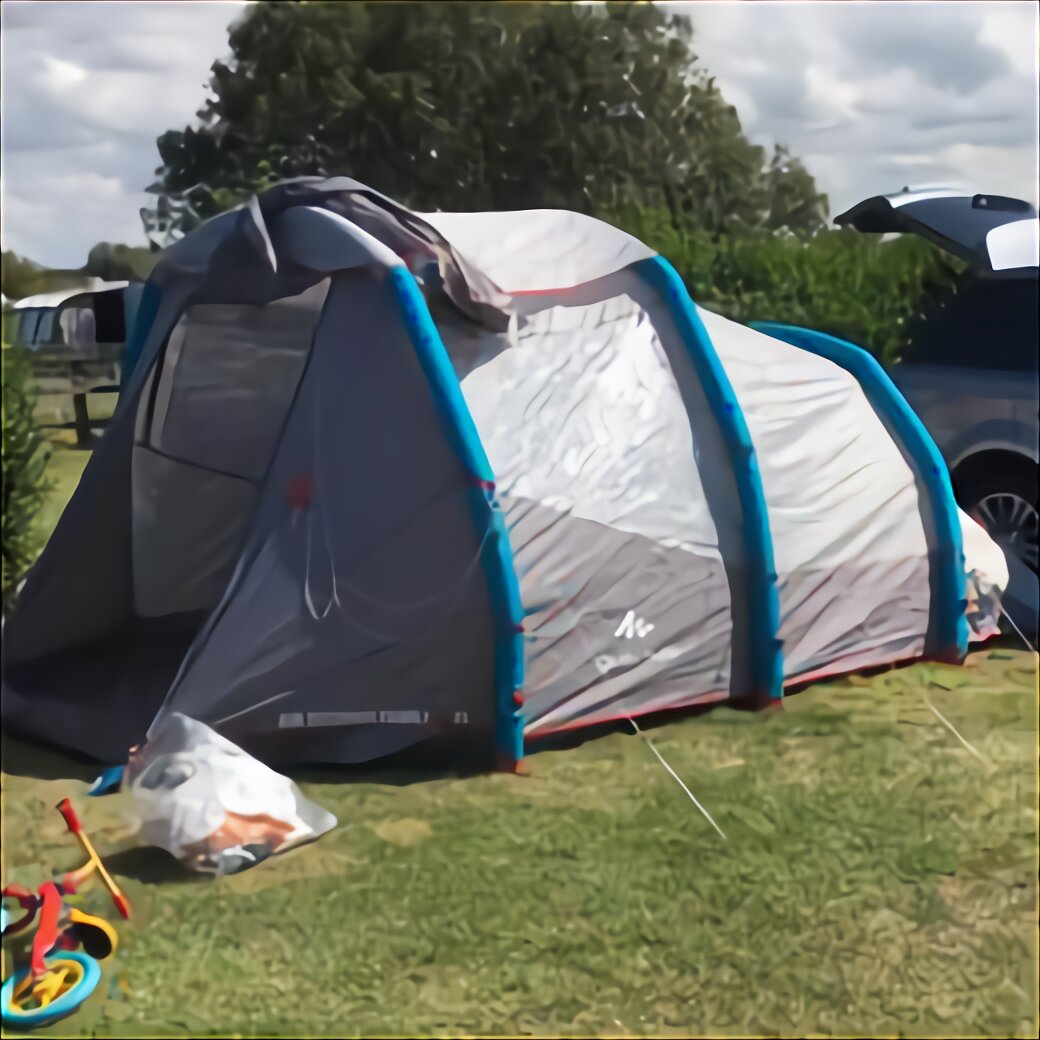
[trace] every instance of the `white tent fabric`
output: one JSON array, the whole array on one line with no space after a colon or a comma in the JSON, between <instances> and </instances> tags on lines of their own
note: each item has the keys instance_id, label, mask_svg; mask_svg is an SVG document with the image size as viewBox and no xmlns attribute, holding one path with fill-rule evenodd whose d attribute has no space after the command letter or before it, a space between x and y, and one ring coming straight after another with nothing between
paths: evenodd
<instances>
[{"instance_id":1,"label":"white tent fabric","mask_svg":"<svg viewBox=\"0 0 1040 1040\"><path fill-rule=\"evenodd\" d=\"M929 610L928 549L913 475L854 377L834 363L700 309L702 317L729 375L750 429L760 467L769 514L781 602L780 638L784 641L785 678L794 679L826 668L841 672L921 655Z\"/></svg>"},{"instance_id":2,"label":"white tent fabric","mask_svg":"<svg viewBox=\"0 0 1040 1040\"><path fill-rule=\"evenodd\" d=\"M39 308L57 308L75 297L86 294L125 288L130 284L126 281L107 281L97 278L87 278L75 286L34 295L22 298L12 303L12 308L16 310Z\"/></svg>"},{"instance_id":3,"label":"white tent fabric","mask_svg":"<svg viewBox=\"0 0 1040 1040\"><path fill-rule=\"evenodd\" d=\"M614 227L584 214L555 210L533 210L518 212L473 213L424 213L422 219L438 230L471 265L480 270L502 290L510 294L565 290L593 281L654 255L654 251L638 240Z\"/></svg>"},{"instance_id":4,"label":"white tent fabric","mask_svg":"<svg viewBox=\"0 0 1040 1040\"><path fill-rule=\"evenodd\" d=\"M730 682L731 634L730 599L716 525L737 522L709 510L691 440L690 419L668 355L681 362L683 349L668 313L629 269L587 283L582 289L527 297L525 322L515 341L501 333L498 354L462 379L462 389L497 480L524 606L528 649L524 691L527 735L634 713L725 698ZM711 429L701 430L702 450L718 457L723 451ZM441 332L452 355L460 342L454 326ZM677 610L675 604L696 600L697 612Z\"/></svg>"}]
</instances>

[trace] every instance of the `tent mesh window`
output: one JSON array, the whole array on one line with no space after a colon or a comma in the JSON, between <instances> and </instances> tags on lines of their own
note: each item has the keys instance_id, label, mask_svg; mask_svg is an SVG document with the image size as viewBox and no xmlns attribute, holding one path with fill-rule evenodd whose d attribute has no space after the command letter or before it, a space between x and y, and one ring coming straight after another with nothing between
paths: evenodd
<instances>
[{"instance_id":1,"label":"tent mesh window","mask_svg":"<svg viewBox=\"0 0 1040 1040\"><path fill-rule=\"evenodd\" d=\"M213 608L228 581L256 504L260 486L272 458L306 364L328 286L327 280L299 295L265 304L206 304L191 306L177 323L150 375L139 405L133 460L133 542L136 610L142 617Z\"/></svg>"}]
</instances>

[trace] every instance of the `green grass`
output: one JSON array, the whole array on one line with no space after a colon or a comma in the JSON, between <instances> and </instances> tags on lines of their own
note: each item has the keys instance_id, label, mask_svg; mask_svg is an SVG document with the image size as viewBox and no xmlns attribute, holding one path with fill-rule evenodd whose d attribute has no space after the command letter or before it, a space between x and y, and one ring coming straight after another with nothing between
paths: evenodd
<instances>
[{"instance_id":1,"label":"green grass","mask_svg":"<svg viewBox=\"0 0 1040 1040\"><path fill-rule=\"evenodd\" d=\"M41 392L37 394L35 414L39 423L48 424L66 422L71 423L74 417L74 412L71 393L65 392L50 393ZM113 393L92 393L87 395L88 414L92 420L106 420L111 419L118 401L118 395Z\"/></svg>"},{"instance_id":2,"label":"green grass","mask_svg":"<svg viewBox=\"0 0 1040 1040\"><path fill-rule=\"evenodd\" d=\"M61 440L55 438L52 442L52 455L47 467L47 477L54 484L44 507L36 519L42 534L47 537L53 530L79 482L90 456L90 452L77 449Z\"/></svg>"},{"instance_id":3,"label":"green grass","mask_svg":"<svg viewBox=\"0 0 1040 1040\"><path fill-rule=\"evenodd\" d=\"M90 452L76 448L74 430L51 427L44 428L53 450L46 475L53 487L43 508L37 518L37 524L43 536L47 537L53 530L79 482L90 456ZM70 421L72 416L71 394L37 394L36 421L44 424ZM117 403L117 394L90 394L88 398L88 409L92 420L110 419Z\"/></svg>"},{"instance_id":4,"label":"green grass","mask_svg":"<svg viewBox=\"0 0 1040 1040\"><path fill-rule=\"evenodd\" d=\"M135 916L102 992L53 1036L228 1035L249 1036L688 1035L1035 1036L1037 1031L1037 695L1035 657L1000 645L974 653L965 668L925 665L820 684L788 699L782 711L758 715L721 710L668 723L647 733L726 833L719 837L637 737L619 733L529 758L532 775L406 778L386 772L300 779L304 793L339 816L339 827L319 841L238 876L215 881L195 879L155 850L133 849L120 798L86 799L83 779L42 780L4 773L4 878L32 884L78 860L53 804L69 794L134 902ZM30 760L39 775L83 777L69 761L8 743L4 763ZM928 708L925 695L984 758L973 757Z\"/></svg>"}]
</instances>

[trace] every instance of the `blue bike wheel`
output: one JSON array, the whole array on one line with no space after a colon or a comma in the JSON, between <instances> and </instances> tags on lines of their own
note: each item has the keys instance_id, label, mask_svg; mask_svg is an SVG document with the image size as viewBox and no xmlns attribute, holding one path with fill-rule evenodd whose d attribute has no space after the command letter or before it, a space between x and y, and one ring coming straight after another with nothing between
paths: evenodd
<instances>
[{"instance_id":1,"label":"blue bike wheel","mask_svg":"<svg viewBox=\"0 0 1040 1040\"><path fill-rule=\"evenodd\" d=\"M51 969L60 968L62 964L70 962L79 977L73 985L44 1007L23 1008L13 1003L15 989L29 974L29 968L21 969L5 981L0 989L0 1009L4 1026L32 1029L48 1025L75 1012L94 991L101 977L100 965L91 957L78 951L56 951L46 956L45 963Z\"/></svg>"}]
</instances>

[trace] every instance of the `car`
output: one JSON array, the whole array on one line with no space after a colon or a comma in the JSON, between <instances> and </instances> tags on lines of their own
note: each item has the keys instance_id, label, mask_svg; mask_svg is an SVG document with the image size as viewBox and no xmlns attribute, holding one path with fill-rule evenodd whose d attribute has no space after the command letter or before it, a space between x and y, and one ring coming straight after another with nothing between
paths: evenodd
<instances>
[{"instance_id":1,"label":"car","mask_svg":"<svg viewBox=\"0 0 1040 1040\"><path fill-rule=\"evenodd\" d=\"M1004 616L1026 641L1035 640L1040 621L1040 578L1038 574L1038 463L1040 459L1040 382L1038 378L1040 227L1035 206L1020 199L942 188L908 189L866 199L835 218L835 223L870 235L916 234L966 262L967 268L954 293L937 302L911 324L902 358L888 369L891 378L931 436L945 460L958 504L1002 547L1010 581L1002 597ZM784 327L774 323L750 323L776 336Z\"/></svg>"},{"instance_id":2,"label":"car","mask_svg":"<svg viewBox=\"0 0 1040 1040\"><path fill-rule=\"evenodd\" d=\"M1038 381L1038 222L1036 209L1024 200L945 189L909 190L869 198L836 217L835 224L871 234L913 233L969 263L967 275L955 294L916 325L900 361L889 368L891 377L934 439L948 466L954 490L962 508L985 528L1004 551L1037 573L1040 515L1037 504L1040 391Z\"/></svg>"}]
</instances>

